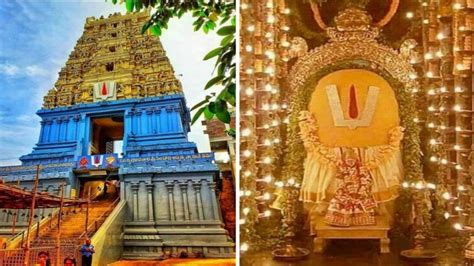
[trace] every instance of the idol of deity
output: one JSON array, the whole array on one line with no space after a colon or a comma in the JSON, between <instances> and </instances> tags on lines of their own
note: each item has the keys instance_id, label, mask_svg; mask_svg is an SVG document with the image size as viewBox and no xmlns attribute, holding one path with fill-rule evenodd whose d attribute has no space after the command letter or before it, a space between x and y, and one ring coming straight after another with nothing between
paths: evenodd
<instances>
[{"instance_id":1,"label":"idol of deity","mask_svg":"<svg viewBox=\"0 0 474 266\"><path fill-rule=\"evenodd\" d=\"M398 190L403 174L400 146L403 135L403 128L399 126L398 107L392 88L382 77L370 71L358 69L349 69L334 72L321 79L317 85L307 111L300 111L300 133L307 153L300 199L310 205L318 212L324 214L324 220L327 224L337 226L375 225L377 213L382 212L380 208L381 203L392 202L398 195ZM365 103L364 107L360 108L358 103Z\"/></svg>"}]
</instances>

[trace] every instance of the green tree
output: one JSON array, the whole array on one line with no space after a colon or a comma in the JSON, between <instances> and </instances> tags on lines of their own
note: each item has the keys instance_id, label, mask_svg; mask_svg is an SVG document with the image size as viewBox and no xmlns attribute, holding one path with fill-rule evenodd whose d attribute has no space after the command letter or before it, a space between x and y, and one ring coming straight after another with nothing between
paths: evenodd
<instances>
[{"instance_id":1,"label":"green tree","mask_svg":"<svg viewBox=\"0 0 474 266\"><path fill-rule=\"evenodd\" d=\"M205 86L203 90L208 90L217 86L221 86L221 89L216 93L208 93L203 100L192 107L191 111L196 111L192 119L193 124L202 116L209 120L216 118L226 124L230 124L231 118L231 113L234 112L236 103L236 63L235 59L236 49L236 16L235 11L236 5L235 0L186 0L182 1L172 0L121 0L120 3L124 3L128 12L137 12L147 8L153 8L150 20L143 25L142 30L142 34L148 31L155 36L160 36L168 27L169 20L173 18L181 18L184 14L189 13L195 18L193 25L195 31L201 30L206 34L211 31L215 30L218 35L222 37L219 47L211 50L204 56L203 60L215 59L215 66L212 77ZM235 129L232 128L226 132L235 138ZM112 0L112 4L117 4L117 0Z\"/></svg>"}]
</instances>

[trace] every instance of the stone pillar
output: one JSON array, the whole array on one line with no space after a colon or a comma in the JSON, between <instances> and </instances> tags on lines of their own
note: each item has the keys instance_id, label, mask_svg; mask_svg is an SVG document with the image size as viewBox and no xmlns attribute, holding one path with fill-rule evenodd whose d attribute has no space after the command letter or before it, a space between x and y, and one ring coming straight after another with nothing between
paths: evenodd
<instances>
[{"instance_id":1,"label":"stone pillar","mask_svg":"<svg viewBox=\"0 0 474 266\"><path fill-rule=\"evenodd\" d=\"M183 204L184 220L190 220L190 215L188 197L187 192L188 184L186 180L185 182L179 183L179 184L181 191L182 198Z\"/></svg>"},{"instance_id":2,"label":"stone pillar","mask_svg":"<svg viewBox=\"0 0 474 266\"><path fill-rule=\"evenodd\" d=\"M69 139L68 137L70 129L69 131L69 118L67 117L63 119L64 129L65 132L62 134L64 134L63 139L64 141L68 141Z\"/></svg>"},{"instance_id":3,"label":"stone pillar","mask_svg":"<svg viewBox=\"0 0 474 266\"><path fill-rule=\"evenodd\" d=\"M153 199L153 209L155 217L155 220L162 220L161 215L163 215L164 211L162 198L162 193L160 192L161 184L161 183L155 180L152 181L152 182L154 186L153 193L154 194ZM167 192L166 195L167 197Z\"/></svg>"},{"instance_id":4,"label":"stone pillar","mask_svg":"<svg viewBox=\"0 0 474 266\"><path fill-rule=\"evenodd\" d=\"M166 120L165 122L167 126L167 132L173 132L173 123L172 118L173 106L171 105L167 106L166 107Z\"/></svg>"},{"instance_id":5,"label":"stone pillar","mask_svg":"<svg viewBox=\"0 0 474 266\"><path fill-rule=\"evenodd\" d=\"M139 135L143 134L142 125L142 121L141 123L142 116L141 118L142 113L141 111L137 111L133 114L135 115L134 120L135 118L137 125L135 134Z\"/></svg>"},{"instance_id":6,"label":"stone pillar","mask_svg":"<svg viewBox=\"0 0 474 266\"><path fill-rule=\"evenodd\" d=\"M133 221L138 221L139 219L138 199L138 197L139 183L131 183L131 187L133 198L132 197L133 205Z\"/></svg>"},{"instance_id":7,"label":"stone pillar","mask_svg":"<svg viewBox=\"0 0 474 266\"><path fill-rule=\"evenodd\" d=\"M216 188L216 183L214 182L209 182L208 184L211 191L211 200L213 212L213 218L216 220L220 220L220 218L219 211L220 213L219 206L217 201Z\"/></svg>"},{"instance_id":8,"label":"stone pillar","mask_svg":"<svg viewBox=\"0 0 474 266\"><path fill-rule=\"evenodd\" d=\"M166 185L168 192L168 196L169 214L169 220L172 221L176 221L176 217L174 205L174 192L173 194L174 186L174 182L168 182L164 185Z\"/></svg>"},{"instance_id":9,"label":"stone pillar","mask_svg":"<svg viewBox=\"0 0 474 266\"><path fill-rule=\"evenodd\" d=\"M146 110L146 114L147 114L146 118L147 130L147 134L155 134L154 131L153 124L152 119L153 121L152 115L153 117L153 109L151 108L147 109Z\"/></svg>"},{"instance_id":10,"label":"stone pillar","mask_svg":"<svg viewBox=\"0 0 474 266\"><path fill-rule=\"evenodd\" d=\"M157 133L161 133L163 130L162 131L162 126L160 124L161 122L160 118L161 110L162 109L159 108L155 109L154 113L154 117L153 119L155 124L154 128L155 128Z\"/></svg>"},{"instance_id":11,"label":"stone pillar","mask_svg":"<svg viewBox=\"0 0 474 266\"><path fill-rule=\"evenodd\" d=\"M146 184L146 185L148 196L148 221L154 221L154 216L153 203L153 199L152 192L153 194L154 183L150 183Z\"/></svg>"},{"instance_id":12,"label":"stone pillar","mask_svg":"<svg viewBox=\"0 0 474 266\"><path fill-rule=\"evenodd\" d=\"M199 220L205 220L202 203L201 192L201 185L200 181L195 181L197 182L193 182L193 186L195 194L198 217Z\"/></svg>"},{"instance_id":13,"label":"stone pillar","mask_svg":"<svg viewBox=\"0 0 474 266\"><path fill-rule=\"evenodd\" d=\"M57 120L56 119L58 129L57 130L57 137L56 141L58 142L62 142L62 136L63 126L64 128L62 118L58 117Z\"/></svg>"},{"instance_id":14,"label":"stone pillar","mask_svg":"<svg viewBox=\"0 0 474 266\"><path fill-rule=\"evenodd\" d=\"M183 130L183 124L181 116L181 110L179 106L175 106L175 110L174 108L176 118L174 119L176 119L177 131L182 132Z\"/></svg>"},{"instance_id":15,"label":"stone pillar","mask_svg":"<svg viewBox=\"0 0 474 266\"><path fill-rule=\"evenodd\" d=\"M73 125L72 140L76 140L77 142L78 136L79 122L81 118L81 116L79 115L75 115L73 118Z\"/></svg>"},{"instance_id":16,"label":"stone pillar","mask_svg":"<svg viewBox=\"0 0 474 266\"><path fill-rule=\"evenodd\" d=\"M39 143L43 143L44 141L45 125L46 124L44 120L40 122L41 128L40 132Z\"/></svg>"},{"instance_id":17,"label":"stone pillar","mask_svg":"<svg viewBox=\"0 0 474 266\"><path fill-rule=\"evenodd\" d=\"M46 131L44 138L45 138L45 142L47 143L51 141L52 129L53 125L52 127L53 121L50 119L46 120L45 121L45 127L46 125L45 133Z\"/></svg>"}]
</instances>

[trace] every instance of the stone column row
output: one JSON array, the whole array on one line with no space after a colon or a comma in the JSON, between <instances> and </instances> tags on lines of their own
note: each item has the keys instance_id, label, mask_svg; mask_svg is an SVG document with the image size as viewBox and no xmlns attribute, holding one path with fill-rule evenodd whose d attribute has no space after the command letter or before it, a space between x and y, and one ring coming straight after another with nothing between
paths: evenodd
<instances>
[{"instance_id":1,"label":"stone column row","mask_svg":"<svg viewBox=\"0 0 474 266\"><path fill-rule=\"evenodd\" d=\"M215 182L210 182L208 185L210 189L211 196L210 203L212 211L211 217L206 217L204 210L202 191L202 185L201 181L193 181L191 184L194 192L197 217L192 217L192 212L190 208L190 199L188 193L189 181L177 182L179 181L165 181L165 185L167 193L168 221L177 221L181 220L185 221L196 220L207 220L211 219L218 220L220 219L220 212L215 190L216 186ZM138 193L139 193L140 183L131 183L133 214L133 221L140 221L140 207ZM147 215L148 221L154 221L155 216L155 212L153 196L155 184L155 182L150 183L146 183L147 199L148 206ZM176 209L175 194L175 186L178 186L181 193L181 206L183 210L183 215L178 217Z\"/></svg>"},{"instance_id":2,"label":"stone column row","mask_svg":"<svg viewBox=\"0 0 474 266\"><path fill-rule=\"evenodd\" d=\"M176 182L169 182L166 184L168 189L169 194L168 195L168 199L170 207L170 221L175 221L177 219L174 207L174 197L173 193L175 184L178 184L181 190L182 204L183 209L184 213L184 220L191 220L190 213L191 213L189 206L188 188L189 184L188 181L183 182L179 182L175 181ZM193 219L192 220L205 220L206 218L204 212L202 201L201 189L201 185L200 181L193 181L192 184L194 190L196 203L196 212L199 216Z\"/></svg>"},{"instance_id":3,"label":"stone column row","mask_svg":"<svg viewBox=\"0 0 474 266\"><path fill-rule=\"evenodd\" d=\"M132 198L133 214L133 221L139 221L140 219L139 215L140 211L140 207L138 194L139 192L140 186L140 182L136 182L138 183L131 183ZM153 199L153 192L154 184L152 183L146 183L145 185L147 192L147 204L148 208L147 213L147 220L150 221L154 221Z\"/></svg>"}]
</instances>

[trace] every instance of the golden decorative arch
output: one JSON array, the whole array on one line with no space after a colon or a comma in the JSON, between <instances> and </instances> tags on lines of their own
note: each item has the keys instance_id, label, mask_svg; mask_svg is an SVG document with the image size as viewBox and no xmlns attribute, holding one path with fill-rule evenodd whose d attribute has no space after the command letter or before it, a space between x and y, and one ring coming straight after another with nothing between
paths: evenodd
<instances>
[{"instance_id":1,"label":"golden decorative arch","mask_svg":"<svg viewBox=\"0 0 474 266\"><path fill-rule=\"evenodd\" d=\"M328 28L328 34L333 41L312 50L304 56L300 57L290 71L289 80L290 87L292 91L296 91L299 87L303 86L313 73L316 73L329 65L333 65L344 61L357 60L363 60L373 64L374 69L378 68L386 72L395 79L404 84L406 90L410 90L418 88L418 84L416 80L416 72L409 62L395 50L391 48L376 42L375 38L377 34L376 30L371 31L349 32L342 32L332 28Z\"/></svg>"},{"instance_id":2,"label":"golden decorative arch","mask_svg":"<svg viewBox=\"0 0 474 266\"><path fill-rule=\"evenodd\" d=\"M376 26L380 28L384 26L390 22L390 21L396 13L398 9L399 5L399 0L392 0L391 3L389 10L385 16L379 21L375 23L375 27ZM313 13L313 17L316 22L321 29L325 30L329 27L327 25L322 18L320 12L318 4L313 2L310 2L311 8Z\"/></svg>"},{"instance_id":3,"label":"golden decorative arch","mask_svg":"<svg viewBox=\"0 0 474 266\"><path fill-rule=\"evenodd\" d=\"M421 155L419 134L420 128L415 121L417 114L416 106L412 91L420 87L416 79L416 72L406 57L390 47L380 44L376 41L379 31L378 27L371 26L370 17L365 11L354 8L343 10L335 19L336 27L330 27L326 29L330 41L324 45L318 47L298 58L289 73L288 77L290 101L289 105L290 119L287 144L289 151L284 163L283 175L288 176L304 176L300 166L307 156L300 138L299 117L301 111L308 111L309 104L316 86L323 78L334 71L346 69L364 69L379 75L385 79L393 90L398 105L400 124L405 130L403 143L404 165L406 169L405 180L422 180L422 173L420 167Z\"/></svg>"}]
</instances>

